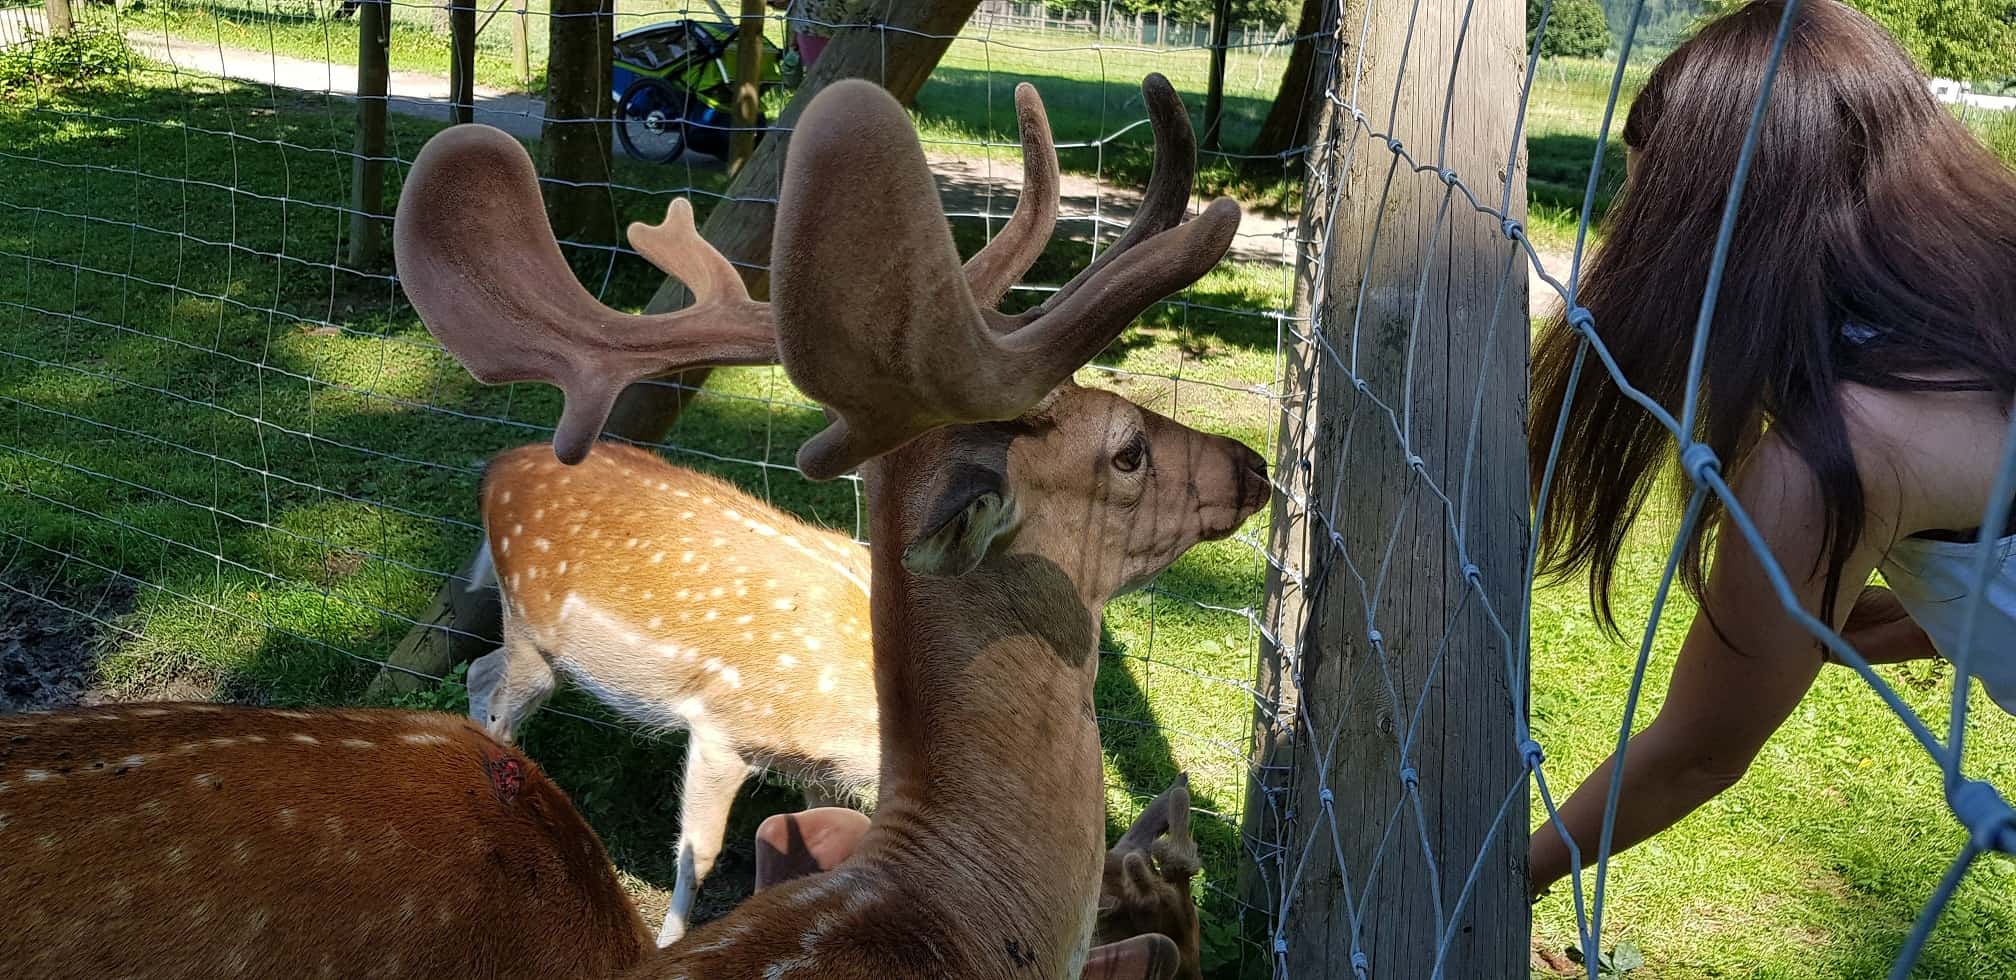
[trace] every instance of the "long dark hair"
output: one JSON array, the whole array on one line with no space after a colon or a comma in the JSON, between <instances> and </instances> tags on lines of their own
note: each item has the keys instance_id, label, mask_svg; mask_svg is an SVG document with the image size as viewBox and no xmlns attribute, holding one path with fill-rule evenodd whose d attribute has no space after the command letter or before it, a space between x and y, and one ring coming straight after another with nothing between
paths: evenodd
<instances>
[{"instance_id":1,"label":"long dark hair","mask_svg":"<svg viewBox=\"0 0 2016 980\"><path fill-rule=\"evenodd\" d=\"M1874 22L1836 0L1804 0L1776 77L1714 316L1694 438L1712 448L1733 477L1768 425L1809 467L1824 511L1825 618L1831 617L1843 567L1865 531L1864 495L1841 407L1844 382L1895 390L1981 390L2016 396L2016 177L1934 99L1906 53ZM1657 66L1632 108L1623 135L1632 155L1627 181L1607 218L1607 239L1585 267L1578 298L1630 382L1679 416L1692 337L1725 197L1784 9L1783 0L1763 0L1711 22ZM1555 579L1586 568L1599 620L1615 633L1610 592L1622 543L1663 474L1678 475L1673 437L1625 396L1591 356L1577 385L1544 520L1540 570ZM1537 491L1580 342L1559 317L1536 342L1529 474ZM1722 515L1712 507L1684 543L1682 580L1697 599L1704 598L1708 533ZM1683 500L1693 487L1683 476L1670 482Z\"/></svg>"}]
</instances>

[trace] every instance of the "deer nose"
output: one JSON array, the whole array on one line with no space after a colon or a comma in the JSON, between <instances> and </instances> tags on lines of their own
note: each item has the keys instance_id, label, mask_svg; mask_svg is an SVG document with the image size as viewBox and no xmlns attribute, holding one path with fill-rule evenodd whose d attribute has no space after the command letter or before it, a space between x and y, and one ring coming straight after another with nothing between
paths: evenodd
<instances>
[{"instance_id":1,"label":"deer nose","mask_svg":"<svg viewBox=\"0 0 2016 980\"><path fill-rule=\"evenodd\" d=\"M1240 508L1248 514L1258 511L1271 498L1271 485L1268 480L1266 460L1258 453L1242 444L1237 447L1240 457L1235 464L1238 472Z\"/></svg>"}]
</instances>

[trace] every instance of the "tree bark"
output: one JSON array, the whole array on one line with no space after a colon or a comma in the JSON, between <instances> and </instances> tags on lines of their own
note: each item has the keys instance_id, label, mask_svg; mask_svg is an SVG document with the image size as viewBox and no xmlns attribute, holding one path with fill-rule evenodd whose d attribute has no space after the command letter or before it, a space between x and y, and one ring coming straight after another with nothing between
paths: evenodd
<instances>
[{"instance_id":1,"label":"tree bark","mask_svg":"<svg viewBox=\"0 0 2016 980\"><path fill-rule=\"evenodd\" d=\"M738 36L737 66L738 70L734 123L735 129L731 141L730 173L738 172L747 162L757 141L756 126L760 108L760 92L765 66L765 51L763 43L765 0L743 0L740 32Z\"/></svg>"},{"instance_id":2,"label":"tree bark","mask_svg":"<svg viewBox=\"0 0 2016 980\"><path fill-rule=\"evenodd\" d=\"M548 84L540 146L543 176L553 181L544 185L549 219L558 238L585 243L612 244L617 241L618 218L609 186L611 156L609 43L605 0L553 0L549 22Z\"/></svg>"},{"instance_id":3,"label":"tree bark","mask_svg":"<svg viewBox=\"0 0 2016 980\"><path fill-rule=\"evenodd\" d=\"M75 25L70 0L45 0L45 26L50 34L59 36L69 34Z\"/></svg>"},{"instance_id":4,"label":"tree bark","mask_svg":"<svg viewBox=\"0 0 2016 980\"><path fill-rule=\"evenodd\" d=\"M778 119L773 134L759 144L700 228L703 237L739 266L753 296L767 299L769 259L774 211L789 134L803 108L825 86L843 78L875 79L905 104L912 103L979 0L892 0L885 22L892 30L849 29L838 33ZM499 616L495 589L470 594L464 590L470 562L465 562L458 580L445 583L427 610L404 638L371 686L373 696L414 690L460 663L488 653L497 644ZM644 442L662 442L709 374L703 369L658 382L633 385L618 399L605 432ZM691 303L684 285L669 277L645 308L652 313L676 310Z\"/></svg>"},{"instance_id":5,"label":"tree bark","mask_svg":"<svg viewBox=\"0 0 2016 980\"><path fill-rule=\"evenodd\" d=\"M1250 167L1271 167L1274 163L1264 158L1277 156L1305 143L1322 102L1321 93L1327 66L1327 59L1320 57L1319 42L1330 42L1335 29L1335 3L1327 0L1304 0L1288 62L1274 101L1248 151L1255 158L1249 161Z\"/></svg>"},{"instance_id":6,"label":"tree bark","mask_svg":"<svg viewBox=\"0 0 2016 980\"><path fill-rule=\"evenodd\" d=\"M1224 87L1231 21L1231 0L1216 0L1210 38L1210 64L1204 115L1204 132L1201 144L1204 149L1214 151L1220 148Z\"/></svg>"}]
</instances>

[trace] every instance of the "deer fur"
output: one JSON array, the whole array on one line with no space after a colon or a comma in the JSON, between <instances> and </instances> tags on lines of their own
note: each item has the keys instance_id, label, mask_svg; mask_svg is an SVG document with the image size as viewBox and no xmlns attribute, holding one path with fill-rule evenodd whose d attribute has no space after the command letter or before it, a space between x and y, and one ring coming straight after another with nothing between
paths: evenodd
<instances>
[{"instance_id":1,"label":"deer fur","mask_svg":"<svg viewBox=\"0 0 2016 980\"><path fill-rule=\"evenodd\" d=\"M719 857L734 797L752 769L768 768L811 786L811 802L856 801L873 786L879 767L878 713L872 681L867 550L842 534L812 527L721 480L672 465L646 450L605 442L576 467L561 464L548 444L503 452L486 469L480 494L489 550L503 608L503 647L471 664L470 715L503 742L556 687L556 668L623 715L649 728L689 731L680 807L677 876L658 944L668 945L682 936L698 890Z\"/></svg>"},{"instance_id":2,"label":"deer fur","mask_svg":"<svg viewBox=\"0 0 2016 980\"><path fill-rule=\"evenodd\" d=\"M850 858L832 870L770 888L630 970L629 978L732 980L1072 977L1114 961L1091 956L1104 858L1101 751L1091 703L1100 619L1106 598L1149 579L1197 542L1229 536L1268 499L1264 460L1238 442L1194 431L1112 394L1071 385L1070 376L1149 305L1192 282L1222 259L1238 223L1237 205L1218 200L1193 221L1184 221L1195 150L1185 113L1165 79L1152 75L1142 86L1157 139L1157 166L1134 226L1088 268L1035 310L1007 317L991 306L1036 255L1053 219L1010 223L984 254L960 266L911 120L889 94L864 81L838 81L813 98L793 136L774 232L771 316L785 372L828 409L829 428L800 449L800 467L817 479L860 467L870 504L871 631L882 750L877 813ZM442 132L421 152L403 193L422 196L444 183L485 179L456 154L458 145L493 139L466 125ZM526 221L504 238L470 239L452 225L407 229L449 252L510 252ZM1126 945L1129 968L1157 977L1173 944L1164 936ZM500 348L565 321L497 324ZM1045 125L1032 88L1016 95L1025 134ZM600 401L566 390L575 423ZM456 317L480 317L488 300L477 294ZM496 279L494 290L531 290L538 284ZM492 274L516 267L506 254Z\"/></svg>"},{"instance_id":3,"label":"deer fur","mask_svg":"<svg viewBox=\"0 0 2016 980\"><path fill-rule=\"evenodd\" d=\"M0 716L0 975L43 980L125 977L527 978L604 977L637 962L651 947L650 934L614 875L600 840L534 762L490 739L466 719L444 714L377 710L294 711L162 702Z\"/></svg>"},{"instance_id":4,"label":"deer fur","mask_svg":"<svg viewBox=\"0 0 2016 980\"><path fill-rule=\"evenodd\" d=\"M1098 946L1152 933L1168 937L1177 948L1179 961L1174 976L1180 980L1202 980L1201 949L1201 923L1190 885L1200 866L1197 847L1191 835L1187 773L1147 805L1128 830L1107 853L1102 876L1099 915L1093 939Z\"/></svg>"}]
</instances>

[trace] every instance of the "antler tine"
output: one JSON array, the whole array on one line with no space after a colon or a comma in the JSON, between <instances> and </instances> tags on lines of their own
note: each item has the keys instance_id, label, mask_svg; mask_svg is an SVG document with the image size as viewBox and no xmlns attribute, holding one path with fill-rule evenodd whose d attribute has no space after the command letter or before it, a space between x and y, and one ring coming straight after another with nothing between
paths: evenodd
<instances>
[{"instance_id":1,"label":"antler tine","mask_svg":"<svg viewBox=\"0 0 2016 980\"><path fill-rule=\"evenodd\" d=\"M975 301L985 308L995 306L1039 258L1049 242L1059 211L1059 170L1052 132L1041 98L1033 86L1025 82L1016 86L1015 97L1023 156L1023 182L1014 211L997 235L965 264L964 270Z\"/></svg>"},{"instance_id":2,"label":"antler tine","mask_svg":"<svg viewBox=\"0 0 2016 980\"><path fill-rule=\"evenodd\" d=\"M1154 149L1150 176L1139 208L1126 231L1045 302L1020 315L1019 322L1028 323L1065 302L1078 289L1121 256L1154 235L1179 225L1185 216L1195 172L1196 147L1194 131L1179 95L1163 75L1153 72L1142 80L1143 103L1148 114Z\"/></svg>"},{"instance_id":3,"label":"antler tine","mask_svg":"<svg viewBox=\"0 0 2016 980\"><path fill-rule=\"evenodd\" d=\"M1184 773L1167 789L1148 804L1113 847L1113 851L1132 850L1146 850L1160 837L1171 830L1174 809L1178 804L1177 796L1181 796L1181 808L1188 813L1188 773Z\"/></svg>"},{"instance_id":4,"label":"antler tine","mask_svg":"<svg viewBox=\"0 0 2016 980\"><path fill-rule=\"evenodd\" d=\"M674 313L638 316L604 306L578 284L544 218L544 208L531 158L516 140L492 127L466 123L440 132L425 145L410 170L394 218L395 261L400 281L431 334L485 385L537 379L559 386L566 400L553 445L561 461L574 464L586 456L622 389L641 379L696 367L775 363L777 345L766 306L751 300L731 265L696 234L689 203L675 199L662 226L632 225L629 234L647 258L694 288L696 305Z\"/></svg>"}]
</instances>

